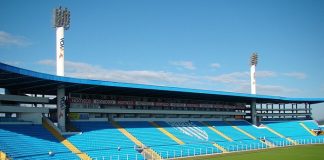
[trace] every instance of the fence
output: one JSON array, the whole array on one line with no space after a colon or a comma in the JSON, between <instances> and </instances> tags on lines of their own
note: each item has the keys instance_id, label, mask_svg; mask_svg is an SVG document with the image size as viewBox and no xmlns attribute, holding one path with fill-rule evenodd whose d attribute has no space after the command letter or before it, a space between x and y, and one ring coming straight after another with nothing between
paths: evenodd
<instances>
[{"instance_id":1,"label":"fence","mask_svg":"<svg viewBox=\"0 0 324 160\"><path fill-rule=\"evenodd\" d=\"M163 159L172 159L190 157L201 155L200 156L206 155L221 154L222 152L218 149L214 147L207 147L203 148L192 148L177 150L172 150L157 152ZM225 147L222 147L225 149L229 152L237 152L248 151L265 149L269 148L284 147L291 146L295 146L295 144L289 141L285 140L286 141L274 141L270 143L275 144L275 146L274 147L270 147L267 145L263 143L242 144L234 145L229 145ZM138 153L139 154L133 155L115 155L99 157L93 158L93 160L144 160L148 158L144 156L143 155ZM324 144L324 138L317 138L315 139L299 139L293 140L297 145L316 144ZM158 159L157 157L153 157L153 159ZM151 158L153 155L149 157Z\"/></svg>"}]
</instances>

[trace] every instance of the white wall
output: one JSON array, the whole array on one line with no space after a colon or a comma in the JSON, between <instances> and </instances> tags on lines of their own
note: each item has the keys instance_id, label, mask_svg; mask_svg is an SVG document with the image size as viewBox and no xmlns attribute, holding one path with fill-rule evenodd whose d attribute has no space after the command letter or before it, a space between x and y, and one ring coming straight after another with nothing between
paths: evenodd
<instances>
[{"instance_id":1,"label":"white wall","mask_svg":"<svg viewBox=\"0 0 324 160\"><path fill-rule=\"evenodd\" d=\"M42 124L42 114L40 113L19 113L19 119L26 121L31 121L35 124Z\"/></svg>"}]
</instances>

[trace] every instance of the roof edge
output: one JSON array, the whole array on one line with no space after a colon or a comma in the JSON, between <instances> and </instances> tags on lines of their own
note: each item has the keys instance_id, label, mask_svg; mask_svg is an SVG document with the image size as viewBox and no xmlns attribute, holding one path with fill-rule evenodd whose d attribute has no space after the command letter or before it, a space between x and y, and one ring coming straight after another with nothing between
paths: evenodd
<instances>
[{"instance_id":1,"label":"roof edge","mask_svg":"<svg viewBox=\"0 0 324 160\"><path fill-rule=\"evenodd\" d=\"M230 92L222 91L218 91L198 89L183 88L179 87L161 86L144 84L140 84L121 82L106 81L100 80L95 80L79 78L60 76L44 73L34 71L13 66L0 62L0 69L5 71L23 75L46 80L58 81L63 82L70 83L74 83L88 85L106 86L113 87L118 87L136 89L158 90L159 91L181 92L188 93L204 94L217 95L229 96L238 97L244 97L254 99L269 99L281 101L296 102L306 102L319 103L324 102L324 98L292 98L277 96L264 95L243 93Z\"/></svg>"}]
</instances>

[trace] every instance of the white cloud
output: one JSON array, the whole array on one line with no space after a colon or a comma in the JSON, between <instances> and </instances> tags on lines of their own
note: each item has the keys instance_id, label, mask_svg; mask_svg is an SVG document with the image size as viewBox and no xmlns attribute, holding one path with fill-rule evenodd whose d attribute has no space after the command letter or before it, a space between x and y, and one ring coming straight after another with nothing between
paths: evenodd
<instances>
[{"instance_id":1,"label":"white cloud","mask_svg":"<svg viewBox=\"0 0 324 160\"><path fill-rule=\"evenodd\" d=\"M213 63L209 65L211 66L211 67L216 69L221 67L222 66L218 63Z\"/></svg>"},{"instance_id":2,"label":"white cloud","mask_svg":"<svg viewBox=\"0 0 324 160\"><path fill-rule=\"evenodd\" d=\"M65 61L65 74L66 76L82 78L96 79L114 81L123 82L136 83L147 84L164 85L168 85L172 84L181 85L184 83L193 83L197 82L197 78L193 76L182 74L177 74L170 72L161 71L139 70L126 70L106 69L99 66L79 62ZM50 66L55 66L55 61L51 60L40 60L38 64Z\"/></svg>"},{"instance_id":3,"label":"white cloud","mask_svg":"<svg viewBox=\"0 0 324 160\"><path fill-rule=\"evenodd\" d=\"M56 64L57 63L53 60L41 60L37 62L39 64L49 66L55 66Z\"/></svg>"},{"instance_id":4,"label":"white cloud","mask_svg":"<svg viewBox=\"0 0 324 160\"><path fill-rule=\"evenodd\" d=\"M211 76L207 78L210 79L210 80L222 83L234 83L238 84L247 83L248 81L249 76L249 72L233 72L233 73L218 75L220 76Z\"/></svg>"},{"instance_id":5,"label":"white cloud","mask_svg":"<svg viewBox=\"0 0 324 160\"><path fill-rule=\"evenodd\" d=\"M298 79L305 79L307 77L305 73L299 72L290 72L288 73L283 73L284 76L286 76Z\"/></svg>"},{"instance_id":6,"label":"white cloud","mask_svg":"<svg viewBox=\"0 0 324 160\"><path fill-rule=\"evenodd\" d=\"M14 66L17 66L21 64L21 62L19 61L4 61L3 63Z\"/></svg>"},{"instance_id":7,"label":"white cloud","mask_svg":"<svg viewBox=\"0 0 324 160\"><path fill-rule=\"evenodd\" d=\"M286 95L286 93L290 93L299 92L301 91L298 89L290 88L282 86L276 85L257 85L257 90L258 88L260 92L264 94L268 94L281 95Z\"/></svg>"},{"instance_id":8,"label":"white cloud","mask_svg":"<svg viewBox=\"0 0 324 160\"><path fill-rule=\"evenodd\" d=\"M321 84L320 91L324 92L324 83L322 86Z\"/></svg>"},{"instance_id":9,"label":"white cloud","mask_svg":"<svg viewBox=\"0 0 324 160\"><path fill-rule=\"evenodd\" d=\"M323 107L324 107L323 103L319 103L321 104L315 104L311 105L312 111L312 116L316 121L320 121L324 122L324 116L323 118L324 112Z\"/></svg>"},{"instance_id":10,"label":"white cloud","mask_svg":"<svg viewBox=\"0 0 324 160\"><path fill-rule=\"evenodd\" d=\"M272 71L257 71L256 73L256 77L263 78L276 77L277 75L277 73Z\"/></svg>"},{"instance_id":11,"label":"white cloud","mask_svg":"<svg viewBox=\"0 0 324 160\"><path fill-rule=\"evenodd\" d=\"M234 72L232 73L219 75L219 76L208 77L210 80L223 83L237 83L235 84L249 83L250 81L250 73L248 72ZM257 77L262 78L275 77L277 74L275 72L269 71L258 71L256 74Z\"/></svg>"},{"instance_id":12,"label":"white cloud","mask_svg":"<svg viewBox=\"0 0 324 160\"><path fill-rule=\"evenodd\" d=\"M74 77L92 79L106 80L111 81L122 82L135 83L157 85L184 87L194 88L198 89L219 90L220 87L224 88L223 90L234 92L250 93L250 72L235 72L227 74L223 74L218 76L201 76L185 74L181 74L170 72L163 71L145 70L126 70L108 69L97 65L93 65L85 63L69 61L65 61L65 75L70 77ZM290 88L278 85L271 85L257 84L257 93L260 94L287 96L293 95L300 92L300 90L294 88ZM270 71L259 71L257 76L264 78L273 77L277 76L277 73ZM55 60L41 60L37 64L55 67Z\"/></svg>"},{"instance_id":13,"label":"white cloud","mask_svg":"<svg viewBox=\"0 0 324 160\"><path fill-rule=\"evenodd\" d=\"M2 31L0 31L0 46L26 46L30 45L30 42L27 41L26 38L22 37L23 36L18 36L12 35L9 33Z\"/></svg>"},{"instance_id":14,"label":"white cloud","mask_svg":"<svg viewBox=\"0 0 324 160\"><path fill-rule=\"evenodd\" d=\"M196 68L193 63L194 62L188 61L173 61L169 63L172 63L170 64L177 66L187 69L191 70L195 70Z\"/></svg>"},{"instance_id":15,"label":"white cloud","mask_svg":"<svg viewBox=\"0 0 324 160\"><path fill-rule=\"evenodd\" d=\"M295 88L290 88L278 85L266 85L258 84L257 87L257 94L270 95L285 96L295 94L300 92L300 90ZM232 91L236 92L247 93L251 93L251 91L250 84L240 84L235 86Z\"/></svg>"},{"instance_id":16,"label":"white cloud","mask_svg":"<svg viewBox=\"0 0 324 160\"><path fill-rule=\"evenodd\" d=\"M219 75L219 76L208 77L209 80L216 82L222 83L226 85L229 91L245 93L250 93L251 90L250 85L250 73L248 72L234 72L232 73ZM290 88L278 85L269 85L257 84L257 93L259 94L278 95L285 96L290 95L294 93L300 92L300 90L294 88ZM257 77L262 78L267 78L276 77L278 73L271 71L258 71L257 73Z\"/></svg>"}]
</instances>

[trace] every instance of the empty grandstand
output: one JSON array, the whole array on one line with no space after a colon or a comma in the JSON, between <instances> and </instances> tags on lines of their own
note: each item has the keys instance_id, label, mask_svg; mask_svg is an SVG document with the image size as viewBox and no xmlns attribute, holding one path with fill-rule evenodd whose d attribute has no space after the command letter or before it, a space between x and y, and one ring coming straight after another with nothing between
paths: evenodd
<instances>
[{"instance_id":1,"label":"empty grandstand","mask_svg":"<svg viewBox=\"0 0 324 160\"><path fill-rule=\"evenodd\" d=\"M0 63L0 88L4 88L4 94L0 95L0 148L1 158L14 159L99 159L126 160L167 159L253 150L295 145L324 143L324 138L321 127L311 118L311 105L324 102L324 98L293 98L203 90L145 85L81 79L58 76L40 73ZM64 98L58 98L58 90L64 90ZM253 125L252 114L256 114L257 120ZM64 118L64 124L57 119ZM256 101L256 106L250 105Z\"/></svg>"}]
</instances>

